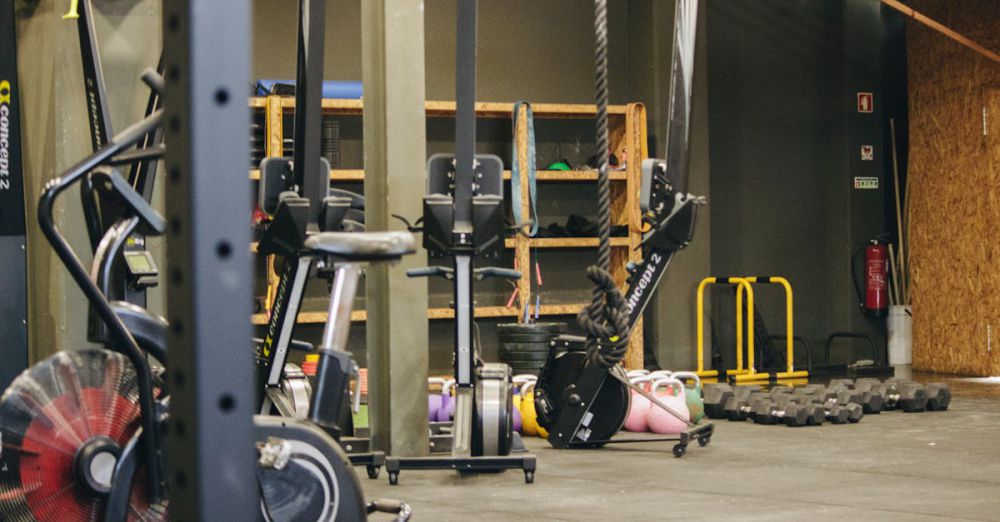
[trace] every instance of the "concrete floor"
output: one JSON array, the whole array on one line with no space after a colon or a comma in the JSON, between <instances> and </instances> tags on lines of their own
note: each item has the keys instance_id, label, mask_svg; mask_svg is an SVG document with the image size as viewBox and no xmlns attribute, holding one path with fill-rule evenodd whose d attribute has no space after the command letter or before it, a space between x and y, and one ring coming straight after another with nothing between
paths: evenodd
<instances>
[{"instance_id":1,"label":"concrete floor","mask_svg":"<svg viewBox=\"0 0 1000 522\"><path fill-rule=\"evenodd\" d=\"M445 471L402 471L399 486L389 486L384 472L379 480L364 480L367 498L390 497L409 501L416 520L644 520L697 519L778 520L1000 520L1000 385L952 381L956 394L949 411L911 414L895 412L866 416L859 424L796 428L716 421L716 433L708 448L690 447L685 458L672 458L669 443L624 445L597 450L554 450L541 438L526 441L539 460L535 483L527 486L520 472L467 476Z\"/></svg>"}]
</instances>

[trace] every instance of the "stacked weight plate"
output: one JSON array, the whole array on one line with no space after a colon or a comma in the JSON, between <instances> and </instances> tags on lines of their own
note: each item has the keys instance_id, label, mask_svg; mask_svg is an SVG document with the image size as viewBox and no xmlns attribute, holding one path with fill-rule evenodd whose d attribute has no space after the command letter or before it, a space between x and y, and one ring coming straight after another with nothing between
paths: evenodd
<instances>
[{"instance_id":1,"label":"stacked weight plate","mask_svg":"<svg viewBox=\"0 0 1000 522\"><path fill-rule=\"evenodd\" d=\"M557 336L567 332L567 326L563 323L511 323L498 325L499 359L510 366L514 374L532 374L537 375L548 357L550 341Z\"/></svg>"}]
</instances>

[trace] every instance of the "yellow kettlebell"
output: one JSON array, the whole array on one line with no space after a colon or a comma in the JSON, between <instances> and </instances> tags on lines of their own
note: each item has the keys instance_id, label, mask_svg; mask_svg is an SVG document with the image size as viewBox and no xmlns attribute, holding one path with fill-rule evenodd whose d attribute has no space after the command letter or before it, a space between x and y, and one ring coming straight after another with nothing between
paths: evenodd
<instances>
[{"instance_id":1,"label":"yellow kettlebell","mask_svg":"<svg viewBox=\"0 0 1000 522\"><path fill-rule=\"evenodd\" d=\"M522 433L525 435L538 436L544 438L548 438L548 431L538 425L534 402L534 392L535 382L529 382L521 389L521 401L520 408L522 420Z\"/></svg>"}]
</instances>

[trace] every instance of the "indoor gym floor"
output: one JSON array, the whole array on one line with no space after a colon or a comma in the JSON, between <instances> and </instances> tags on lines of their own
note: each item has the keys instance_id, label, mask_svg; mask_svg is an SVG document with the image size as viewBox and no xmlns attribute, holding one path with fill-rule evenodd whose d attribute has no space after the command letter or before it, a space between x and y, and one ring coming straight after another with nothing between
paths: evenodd
<instances>
[{"instance_id":1,"label":"indoor gym floor","mask_svg":"<svg viewBox=\"0 0 1000 522\"><path fill-rule=\"evenodd\" d=\"M918 374L916 381L949 381L955 396L948 411L910 414L894 411L865 417L859 424L798 428L717 421L712 444L702 449L693 444L685 457L676 460L670 453L670 443L629 444L597 450L553 450L543 439L529 438L526 445L539 457L535 484L525 485L521 472L464 476L448 471L402 471L399 486L389 486L384 470L379 480L362 479L368 499L387 497L404 499L412 505L415 520L667 520L674 519L785 520L1000 520L1000 384L983 384Z\"/></svg>"}]
</instances>

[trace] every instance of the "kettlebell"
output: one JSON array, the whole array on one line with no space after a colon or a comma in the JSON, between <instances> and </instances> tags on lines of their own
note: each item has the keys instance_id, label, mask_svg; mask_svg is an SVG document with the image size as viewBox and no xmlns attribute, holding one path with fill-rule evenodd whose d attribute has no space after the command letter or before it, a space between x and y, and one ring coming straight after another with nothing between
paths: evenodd
<instances>
[{"instance_id":1,"label":"kettlebell","mask_svg":"<svg viewBox=\"0 0 1000 522\"><path fill-rule=\"evenodd\" d=\"M702 390L700 378L693 372L682 371L680 372L675 372L670 376L681 381L688 379L695 381L693 387L686 387L685 393L687 406L690 413L690 421L697 424L704 416L704 403L702 395Z\"/></svg>"},{"instance_id":2,"label":"kettlebell","mask_svg":"<svg viewBox=\"0 0 1000 522\"><path fill-rule=\"evenodd\" d=\"M634 379L645 376L649 375L649 370L640 369L638 370L632 370L627 372L626 377L630 382Z\"/></svg>"},{"instance_id":3,"label":"kettlebell","mask_svg":"<svg viewBox=\"0 0 1000 522\"><path fill-rule=\"evenodd\" d=\"M627 431L634 432L645 432L648 428L648 423L647 419L650 403L648 399L632 388L629 410L623 426ZM648 382L652 380L649 375L642 375L631 380L632 383L637 385Z\"/></svg>"},{"instance_id":4,"label":"kettlebell","mask_svg":"<svg viewBox=\"0 0 1000 522\"><path fill-rule=\"evenodd\" d=\"M538 436L544 438L548 438L548 431L537 424L537 417L534 402L534 392L535 382L533 381L525 384L521 391L521 403L522 431L524 435Z\"/></svg>"},{"instance_id":5,"label":"kettlebell","mask_svg":"<svg viewBox=\"0 0 1000 522\"><path fill-rule=\"evenodd\" d=\"M442 387L441 398L441 406L438 411L437 418L437 422L448 422L453 420L455 407L455 401L451 394L451 390L455 383L455 379L448 379Z\"/></svg>"},{"instance_id":6,"label":"kettlebell","mask_svg":"<svg viewBox=\"0 0 1000 522\"><path fill-rule=\"evenodd\" d=\"M517 375L512 378L512 390L513 394L512 401L512 421L514 431L521 432L523 423L520 408L521 408L522 398L520 392L520 388L526 383L530 382L535 383L536 377L527 373L526 375Z\"/></svg>"},{"instance_id":7,"label":"kettlebell","mask_svg":"<svg viewBox=\"0 0 1000 522\"><path fill-rule=\"evenodd\" d=\"M653 380L650 382L654 382L659 379L668 378L672 376L672 372L668 370L658 370L648 373L649 377ZM649 387L646 388L649 389Z\"/></svg>"},{"instance_id":8,"label":"kettlebell","mask_svg":"<svg viewBox=\"0 0 1000 522\"><path fill-rule=\"evenodd\" d=\"M648 409L648 424L651 431L658 434L679 434L687 429L687 422L690 417L685 398L685 388L682 382L672 377L655 380L652 386L652 392L658 400L666 405L678 415L675 415L654 404ZM667 390L659 391L660 386L668 386Z\"/></svg>"},{"instance_id":9,"label":"kettlebell","mask_svg":"<svg viewBox=\"0 0 1000 522\"><path fill-rule=\"evenodd\" d=\"M443 395L428 390L428 422L436 422L439 409L440 410L443 399ZM428 379L428 387L433 384L441 385L442 391L446 382L443 378L432 377Z\"/></svg>"}]
</instances>

